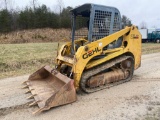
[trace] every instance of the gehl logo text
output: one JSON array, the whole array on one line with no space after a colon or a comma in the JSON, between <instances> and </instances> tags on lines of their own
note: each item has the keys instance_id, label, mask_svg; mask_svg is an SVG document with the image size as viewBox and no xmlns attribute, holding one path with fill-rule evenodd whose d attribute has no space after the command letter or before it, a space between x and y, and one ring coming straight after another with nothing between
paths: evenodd
<instances>
[{"instance_id":1,"label":"gehl logo text","mask_svg":"<svg viewBox=\"0 0 160 120\"><path fill-rule=\"evenodd\" d=\"M88 51L87 53L83 54L83 59L86 59L96 53L102 50L98 48L98 47L93 50Z\"/></svg>"}]
</instances>

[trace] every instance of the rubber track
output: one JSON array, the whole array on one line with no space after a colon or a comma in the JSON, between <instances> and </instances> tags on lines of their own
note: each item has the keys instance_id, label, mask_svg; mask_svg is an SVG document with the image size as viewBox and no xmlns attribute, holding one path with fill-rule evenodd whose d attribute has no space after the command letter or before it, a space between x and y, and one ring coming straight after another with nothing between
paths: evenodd
<instances>
[{"instance_id":1,"label":"rubber track","mask_svg":"<svg viewBox=\"0 0 160 120\"><path fill-rule=\"evenodd\" d=\"M85 71L82 75L81 82L80 81L80 86L83 91L87 93L91 93L94 92L107 88L109 88L116 85L123 83L129 81L127 80L122 80L111 84L107 84L99 87L91 88L87 88L85 87L86 85L87 80L92 76L93 76L105 70L114 66L114 65L119 63L131 57L131 56L122 55L122 56L115 58L107 62L102 64L90 69Z\"/></svg>"}]
</instances>

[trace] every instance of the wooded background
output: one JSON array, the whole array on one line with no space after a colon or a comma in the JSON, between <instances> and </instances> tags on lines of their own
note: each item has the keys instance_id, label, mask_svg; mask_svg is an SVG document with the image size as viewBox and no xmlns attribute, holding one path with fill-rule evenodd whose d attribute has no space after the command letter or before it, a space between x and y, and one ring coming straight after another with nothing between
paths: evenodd
<instances>
[{"instance_id":1,"label":"wooded background","mask_svg":"<svg viewBox=\"0 0 160 120\"><path fill-rule=\"evenodd\" d=\"M62 28L70 28L71 26L70 13L69 11L74 8L67 6L69 7L64 7L63 2L62 0L57 0L57 8L59 9L58 12L56 11L51 10L50 8L43 4L41 5L37 5L37 1L39 0L31 0L32 4L31 6L27 6L23 9L19 10L11 9L8 8L9 0L3 0L4 3L3 6L0 10L0 33L7 33L12 31L21 30L33 29L42 28L51 28L55 29ZM132 24L130 19L128 18L124 15L122 15L122 25L124 26L128 25L129 26Z\"/></svg>"}]
</instances>

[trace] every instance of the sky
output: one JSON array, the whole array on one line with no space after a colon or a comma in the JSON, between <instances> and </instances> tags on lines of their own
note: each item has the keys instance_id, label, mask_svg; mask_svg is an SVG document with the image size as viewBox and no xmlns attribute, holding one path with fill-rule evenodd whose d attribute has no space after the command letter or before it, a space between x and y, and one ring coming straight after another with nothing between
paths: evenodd
<instances>
[{"instance_id":1,"label":"sky","mask_svg":"<svg viewBox=\"0 0 160 120\"><path fill-rule=\"evenodd\" d=\"M140 27L142 23L146 23L147 27L150 28L157 27L155 28L160 28L160 0L59 0L63 2L64 7L70 6L73 7L87 3L93 3L102 5L111 6L118 8L121 14L121 15L125 15L133 22L131 23ZM14 6L14 8L23 8L27 5L30 6L31 4L31 0L7 0L11 3L10 5L11 7ZM39 5L44 4L48 6L52 10L56 11L58 2L57 2L58 0L37 0L37 2ZM1 2L5 0L0 0L0 7L3 3Z\"/></svg>"}]
</instances>

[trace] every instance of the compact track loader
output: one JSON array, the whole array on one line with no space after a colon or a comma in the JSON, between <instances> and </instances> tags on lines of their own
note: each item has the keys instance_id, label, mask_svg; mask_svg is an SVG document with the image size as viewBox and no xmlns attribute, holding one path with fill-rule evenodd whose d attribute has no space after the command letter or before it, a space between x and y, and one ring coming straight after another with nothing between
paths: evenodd
<instances>
[{"instance_id":1,"label":"compact track loader","mask_svg":"<svg viewBox=\"0 0 160 120\"><path fill-rule=\"evenodd\" d=\"M29 99L34 99L34 102L29 106L38 105L39 108L40 109L33 113L38 113L51 108L54 107L70 103L76 101L76 91L83 91L87 93L91 93L123 83L131 80L133 75L134 70L140 67L141 63L141 35L135 26L121 28L121 17L120 13L117 8L111 7L92 4L85 4L72 10L71 9L72 23L72 41L65 44L59 49L58 54L56 58L56 66L54 69L47 66L43 67L31 75L28 80L23 83L27 85L23 87L30 89L26 93L32 92Z\"/></svg>"}]
</instances>

